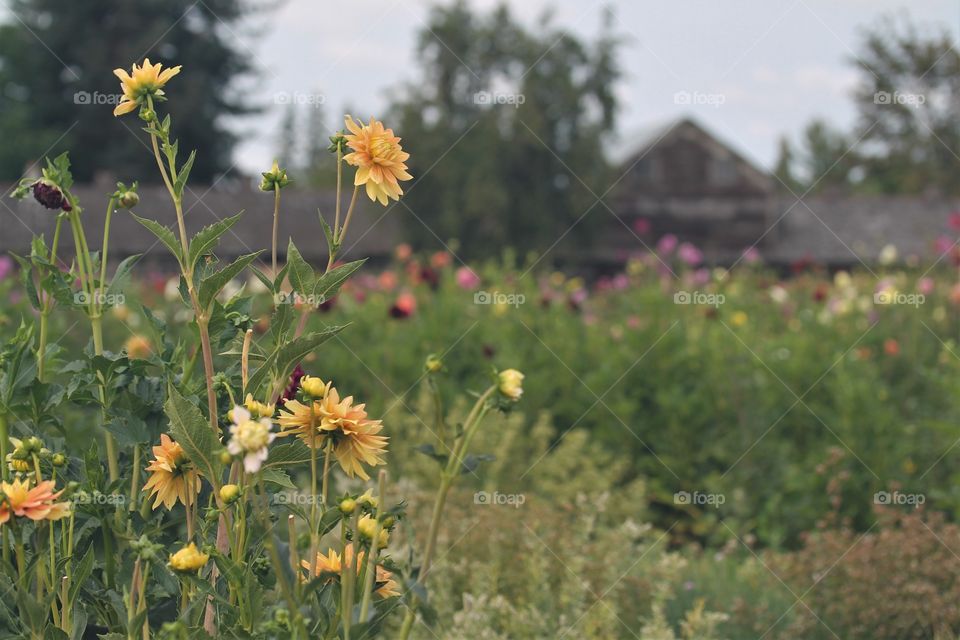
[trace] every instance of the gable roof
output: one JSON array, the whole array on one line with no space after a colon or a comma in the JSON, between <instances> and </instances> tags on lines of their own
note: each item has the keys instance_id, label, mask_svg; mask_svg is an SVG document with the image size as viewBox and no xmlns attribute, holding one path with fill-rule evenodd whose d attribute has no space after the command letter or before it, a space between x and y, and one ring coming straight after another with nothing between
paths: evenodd
<instances>
[{"instance_id":1,"label":"gable roof","mask_svg":"<svg viewBox=\"0 0 960 640\"><path fill-rule=\"evenodd\" d=\"M733 146L715 134L690 115L650 124L622 138L623 142L615 147L611 154L611 161L622 168L628 168L640 158L650 153L659 145L685 133L692 133L714 153L720 156L731 156L743 170L746 177L757 186L768 191L773 188L773 180L769 172L755 164Z\"/></svg>"}]
</instances>

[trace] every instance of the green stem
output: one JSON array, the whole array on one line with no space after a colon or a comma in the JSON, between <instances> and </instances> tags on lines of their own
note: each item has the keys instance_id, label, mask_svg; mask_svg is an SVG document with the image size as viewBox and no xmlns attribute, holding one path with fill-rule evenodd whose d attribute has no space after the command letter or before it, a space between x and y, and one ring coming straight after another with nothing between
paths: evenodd
<instances>
[{"instance_id":1,"label":"green stem","mask_svg":"<svg viewBox=\"0 0 960 640\"><path fill-rule=\"evenodd\" d=\"M374 588L378 555L381 526L381 512L385 504L386 492L386 470L381 470L379 474L379 483L377 509L374 514L376 524L371 543L371 547L364 575L363 593L359 619L361 623L366 623Z\"/></svg>"},{"instance_id":2,"label":"green stem","mask_svg":"<svg viewBox=\"0 0 960 640\"><path fill-rule=\"evenodd\" d=\"M116 203L116 199L112 196L109 201L106 213L104 227L103 240L101 252L101 265L99 284L97 291L99 292L98 298L95 302L98 314L102 312L104 302L103 297L103 289L105 288L110 225L112 216Z\"/></svg>"},{"instance_id":3,"label":"green stem","mask_svg":"<svg viewBox=\"0 0 960 640\"><path fill-rule=\"evenodd\" d=\"M326 270L329 271L334 263L350 223L356 204L360 188L359 186L355 186L349 207L346 214L342 228L338 232L334 234L335 246L328 259Z\"/></svg>"},{"instance_id":4,"label":"green stem","mask_svg":"<svg viewBox=\"0 0 960 640\"><path fill-rule=\"evenodd\" d=\"M274 203L273 224L272 235L272 267L273 277L276 277L277 271L277 257L278 235L279 212L280 200L280 188L278 184L274 184L274 189L275 194Z\"/></svg>"}]
</instances>

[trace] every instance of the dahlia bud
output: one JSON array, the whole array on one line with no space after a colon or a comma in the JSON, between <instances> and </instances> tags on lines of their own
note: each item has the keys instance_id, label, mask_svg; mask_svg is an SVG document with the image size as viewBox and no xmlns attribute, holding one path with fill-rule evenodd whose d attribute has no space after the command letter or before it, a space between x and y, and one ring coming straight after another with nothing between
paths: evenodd
<instances>
[{"instance_id":1,"label":"dahlia bud","mask_svg":"<svg viewBox=\"0 0 960 640\"><path fill-rule=\"evenodd\" d=\"M516 369L508 369L500 372L498 377L500 393L512 401L518 401L523 394L522 382L525 376Z\"/></svg>"},{"instance_id":2,"label":"dahlia bud","mask_svg":"<svg viewBox=\"0 0 960 640\"><path fill-rule=\"evenodd\" d=\"M168 566L177 573L195 573L205 565L209 559L209 555L201 552L193 542L170 556Z\"/></svg>"},{"instance_id":3,"label":"dahlia bud","mask_svg":"<svg viewBox=\"0 0 960 640\"><path fill-rule=\"evenodd\" d=\"M53 466L58 467L62 467L67 464L67 460L65 455L61 453L57 453L52 456L52 462Z\"/></svg>"},{"instance_id":4,"label":"dahlia bud","mask_svg":"<svg viewBox=\"0 0 960 640\"><path fill-rule=\"evenodd\" d=\"M343 132L341 131L329 137L331 143L328 148L329 153L343 153L346 148L346 138Z\"/></svg>"},{"instance_id":5,"label":"dahlia bud","mask_svg":"<svg viewBox=\"0 0 960 640\"><path fill-rule=\"evenodd\" d=\"M434 354L432 354L427 357L425 364L425 370L429 373L435 373L439 372L443 368L443 364L442 360Z\"/></svg>"},{"instance_id":6,"label":"dahlia bud","mask_svg":"<svg viewBox=\"0 0 960 640\"><path fill-rule=\"evenodd\" d=\"M156 118L156 114L153 110L146 107L142 107L139 113L139 116L141 120L147 123L153 122Z\"/></svg>"},{"instance_id":7,"label":"dahlia bud","mask_svg":"<svg viewBox=\"0 0 960 640\"><path fill-rule=\"evenodd\" d=\"M377 509L378 504L378 500L372 494L372 489L369 489L357 498L357 502L363 507L369 510Z\"/></svg>"},{"instance_id":8,"label":"dahlia bud","mask_svg":"<svg viewBox=\"0 0 960 640\"><path fill-rule=\"evenodd\" d=\"M128 188L122 183L117 183L117 190L112 195L116 200L117 204L122 208L131 209L139 203L139 196L137 192L137 183L135 182Z\"/></svg>"},{"instance_id":9,"label":"dahlia bud","mask_svg":"<svg viewBox=\"0 0 960 640\"><path fill-rule=\"evenodd\" d=\"M316 398L323 398L326 394L326 385L320 378L312 376L304 376L300 382L301 389L307 394Z\"/></svg>"},{"instance_id":10,"label":"dahlia bud","mask_svg":"<svg viewBox=\"0 0 960 640\"><path fill-rule=\"evenodd\" d=\"M259 188L263 191L268 192L286 187L290 182L285 169L280 168L277 161L274 161L272 168L267 172L261 174L263 177Z\"/></svg>"},{"instance_id":11,"label":"dahlia bud","mask_svg":"<svg viewBox=\"0 0 960 640\"><path fill-rule=\"evenodd\" d=\"M225 484L220 490L219 494L222 501L226 504L231 504L237 501L241 494L240 488L235 484Z\"/></svg>"},{"instance_id":12,"label":"dahlia bud","mask_svg":"<svg viewBox=\"0 0 960 640\"><path fill-rule=\"evenodd\" d=\"M27 452L39 453L43 446L42 442L37 436L33 436L28 438L23 442L23 446Z\"/></svg>"},{"instance_id":13,"label":"dahlia bud","mask_svg":"<svg viewBox=\"0 0 960 640\"><path fill-rule=\"evenodd\" d=\"M37 180L33 185L33 194L35 199L47 209L56 210L61 210L69 212L72 208L67 198L58 186L51 181L46 179Z\"/></svg>"},{"instance_id":14,"label":"dahlia bud","mask_svg":"<svg viewBox=\"0 0 960 640\"><path fill-rule=\"evenodd\" d=\"M233 456L225 449L220 452L219 457L221 464L225 465L229 465L233 460Z\"/></svg>"},{"instance_id":15,"label":"dahlia bud","mask_svg":"<svg viewBox=\"0 0 960 640\"><path fill-rule=\"evenodd\" d=\"M342 513L347 516L352 515L355 510L356 506L356 501L351 498L346 498L339 503L339 508Z\"/></svg>"}]
</instances>

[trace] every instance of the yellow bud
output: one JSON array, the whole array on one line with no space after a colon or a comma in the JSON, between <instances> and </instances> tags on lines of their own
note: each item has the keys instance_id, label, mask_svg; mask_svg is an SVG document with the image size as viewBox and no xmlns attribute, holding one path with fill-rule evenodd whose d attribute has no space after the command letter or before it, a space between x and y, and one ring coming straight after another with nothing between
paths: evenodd
<instances>
[{"instance_id":1,"label":"yellow bud","mask_svg":"<svg viewBox=\"0 0 960 640\"><path fill-rule=\"evenodd\" d=\"M356 507L356 501L351 498L346 498L340 502L339 507L340 511L345 515L351 515L354 511Z\"/></svg>"},{"instance_id":2,"label":"yellow bud","mask_svg":"<svg viewBox=\"0 0 960 640\"><path fill-rule=\"evenodd\" d=\"M304 376L300 382L301 389L307 394L316 398L323 398L326 394L326 385L320 378L311 376Z\"/></svg>"},{"instance_id":3,"label":"yellow bud","mask_svg":"<svg viewBox=\"0 0 960 640\"><path fill-rule=\"evenodd\" d=\"M523 394L522 382L525 376L516 369L507 369L499 373L499 390L501 394L514 401L518 401Z\"/></svg>"},{"instance_id":4,"label":"yellow bud","mask_svg":"<svg viewBox=\"0 0 960 640\"><path fill-rule=\"evenodd\" d=\"M241 492L239 487L235 484L226 484L220 489L219 494L222 501L226 504L231 504L235 502L239 499Z\"/></svg>"},{"instance_id":5,"label":"yellow bud","mask_svg":"<svg viewBox=\"0 0 960 640\"><path fill-rule=\"evenodd\" d=\"M191 542L179 551L171 555L168 564L172 570L182 573L194 573L198 571L209 561L209 555L200 552L197 548L195 544Z\"/></svg>"}]
</instances>

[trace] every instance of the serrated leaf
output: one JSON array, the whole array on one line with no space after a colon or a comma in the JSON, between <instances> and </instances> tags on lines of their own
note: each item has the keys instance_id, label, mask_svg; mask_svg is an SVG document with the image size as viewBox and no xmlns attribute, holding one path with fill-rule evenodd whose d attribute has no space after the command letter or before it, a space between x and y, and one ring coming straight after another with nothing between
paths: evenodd
<instances>
[{"instance_id":1,"label":"serrated leaf","mask_svg":"<svg viewBox=\"0 0 960 640\"><path fill-rule=\"evenodd\" d=\"M133 267L140 258L142 254L135 254L126 258L119 264L107 289L108 300L114 294L119 293L125 284L127 278L131 272Z\"/></svg>"},{"instance_id":2,"label":"serrated leaf","mask_svg":"<svg viewBox=\"0 0 960 640\"><path fill-rule=\"evenodd\" d=\"M336 295L343 283L357 270L366 262L366 258L361 260L350 262L334 268L329 271L319 278L315 285L312 293L317 298L323 300L328 300Z\"/></svg>"},{"instance_id":3,"label":"serrated leaf","mask_svg":"<svg viewBox=\"0 0 960 640\"><path fill-rule=\"evenodd\" d=\"M262 470L281 468L285 466L298 465L309 463L311 459L311 450L300 440L298 439L291 442L285 443L271 447L267 461L262 466Z\"/></svg>"},{"instance_id":4,"label":"serrated leaf","mask_svg":"<svg viewBox=\"0 0 960 640\"><path fill-rule=\"evenodd\" d=\"M196 157L196 150L190 152L190 154L186 162L181 167L178 173L174 187L174 192L179 196L181 195L185 186Z\"/></svg>"},{"instance_id":5,"label":"serrated leaf","mask_svg":"<svg viewBox=\"0 0 960 640\"><path fill-rule=\"evenodd\" d=\"M288 244L287 257L287 266L289 270L289 278L293 290L304 296L313 294L316 277L313 269L305 260L291 239Z\"/></svg>"},{"instance_id":6,"label":"serrated leaf","mask_svg":"<svg viewBox=\"0 0 960 640\"><path fill-rule=\"evenodd\" d=\"M210 252L217 243L222 235L239 221L243 214L242 211L234 216L226 218L215 223L205 227L194 236L190 243L188 264L192 267L201 256Z\"/></svg>"},{"instance_id":7,"label":"serrated leaf","mask_svg":"<svg viewBox=\"0 0 960 640\"><path fill-rule=\"evenodd\" d=\"M204 278L200 284L198 297L201 308L208 309L210 305L223 288L234 278L238 275L254 260L260 255L261 251L242 256L224 268Z\"/></svg>"},{"instance_id":8,"label":"serrated leaf","mask_svg":"<svg viewBox=\"0 0 960 640\"><path fill-rule=\"evenodd\" d=\"M262 470L262 481L271 483L287 489L296 490L298 488L292 481L289 475L285 472L277 468L268 468Z\"/></svg>"},{"instance_id":9,"label":"serrated leaf","mask_svg":"<svg viewBox=\"0 0 960 640\"><path fill-rule=\"evenodd\" d=\"M132 217L149 230L172 252L180 264L184 262L180 245L176 237L172 231L156 221L141 217L131 213Z\"/></svg>"},{"instance_id":10,"label":"serrated leaf","mask_svg":"<svg viewBox=\"0 0 960 640\"><path fill-rule=\"evenodd\" d=\"M338 333L346 326L329 326L322 331L311 333L297 338L279 346L251 376L248 387L249 390L259 391L260 385L264 383L275 367L278 374L282 377L288 376L295 364L303 360L305 356Z\"/></svg>"},{"instance_id":11,"label":"serrated leaf","mask_svg":"<svg viewBox=\"0 0 960 640\"><path fill-rule=\"evenodd\" d=\"M213 430L198 408L184 398L174 386L170 385L168 389L168 398L164 405L164 410L169 420L171 437L180 444L189 458L205 477L212 480L218 478L220 465L216 453L221 447L218 436Z\"/></svg>"}]
</instances>

